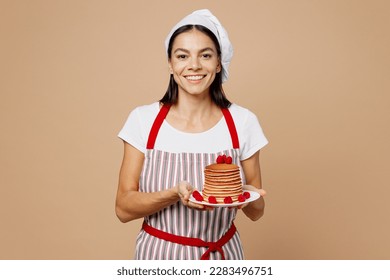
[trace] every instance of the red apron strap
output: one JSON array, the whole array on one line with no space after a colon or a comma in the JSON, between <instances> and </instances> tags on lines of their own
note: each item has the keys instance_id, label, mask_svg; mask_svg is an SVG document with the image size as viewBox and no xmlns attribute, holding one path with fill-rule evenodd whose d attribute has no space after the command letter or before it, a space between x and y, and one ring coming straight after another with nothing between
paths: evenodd
<instances>
[{"instance_id":1,"label":"red apron strap","mask_svg":"<svg viewBox=\"0 0 390 280\"><path fill-rule=\"evenodd\" d=\"M149 134L146 148L149 149L153 149L160 128L165 118L169 111L171 105L169 104L164 104L161 108L153 124ZM229 110L226 108L221 108L222 112L226 121L231 137L234 150L239 148L239 141L237 131L235 126L234 121Z\"/></svg>"},{"instance_id":2,"label":"red apron strap","mask_svg":"<svg viewBox=\"0 0 390 280\"><path fill-rule=\"evenodd\" d=\"M153 149L158 133L159 130L165 118L169 111L171 105L169 104L164 104L161 108L154 122L150 131L148 139L146 148L149 149Z\"/></svg>"},{"instance_id":3,"label":"red apron strap","mask_svg":"<svg viewBox=\"0 0 390 280\"><path fill-rule=\"evenodd\" d=\"M201 239L197 238L185 237L172 234L159 230L150 226L145 222L142 224L142 229L149 234L155 237L171 242L183 245L189 246L204 247L208 248L206 252L201 256L201 260L209 260L211 251L212 252L218 251L221 255L223 260L225 260L224 252L222 248L234 235L236 231L236 228L234 224L232 224L228 231L216 242L206 242Z\"/></svg>"},{"instance_id":4,"label":"red apron strap","mask_svg":"<svg viewBox=\"0 0 390 280\"><path fill-rule=\"evenodd\" d=\"M221 109L226 121L231 137L234 150L239 148L239 141L237 131L235 126L234 121L228 108L223 108Z\"/></svg>"}]
</instances>

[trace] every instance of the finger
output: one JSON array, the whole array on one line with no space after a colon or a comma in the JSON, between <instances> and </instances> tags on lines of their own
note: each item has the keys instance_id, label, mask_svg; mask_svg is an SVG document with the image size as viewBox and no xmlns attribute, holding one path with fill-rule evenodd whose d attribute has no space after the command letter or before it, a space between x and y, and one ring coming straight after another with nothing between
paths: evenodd
<instances>
[{"instance_id":1,"label":"finger","mask_svg":"<svg viewBox=\"0 0 390 280\"><path fill-rule=\"evenodd\" d=\"M190 201L188 202L188 206L193 208L200 209L205 209L205 206L200 204L194 203Z\"/></svg>"},{"instance_id":2,"label":"finger","mask_svg":"<svg viewBox=\"0 0 390 280\"><path fill-rule=\"evenodd\" d=\"M210 211L214 210L215 208L211 206L204 206L204 209Z\"/></svg>"},{"instance_id":3,"label":"finger","mask_svg":"<svg viewBox=\"0 0 390 280\"><path fill-rule=\"evenodd\" d=\"M245 203L243 204L238 206L238 207L236 208L241 209L247 206L249 203Z\"/></svg>"},{"instance_id":4,"label":"finger","mask_svg":"<svg viewBox=\"0 0 390 280\"><path fill-rule=\"evenodd\" d=\"M267 192L265 190L261 189L259 189L259 191L260 195L264 197L265 195L266 197Z\"/></svg>"}]
</instances>

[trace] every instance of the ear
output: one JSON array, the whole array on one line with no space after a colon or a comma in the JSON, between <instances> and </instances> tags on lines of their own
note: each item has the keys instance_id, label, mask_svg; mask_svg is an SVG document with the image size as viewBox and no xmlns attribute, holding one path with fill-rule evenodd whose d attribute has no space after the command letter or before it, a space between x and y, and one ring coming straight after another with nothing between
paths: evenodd
<instances>
[{"instance_id":1,"label":"ear","mask_svg":"<svg viewBox=\"0 0 390 280\"><path fill-rule=\"evenodd\" d=\"M168 65L169 73L172 74L173 74L173 70L172 65L170 60L168 60Z\"/></svg>"},{"instance_id":2,"label":"ear","mask_svg":"<svg viewBox=\"0 0 390 280\"><path fill-rule=\"evenodd\" d=\"M222 63L218 63L216 70L217 73L220 73L222 69L221 64Z\"/></svg>"},{"instance_id":3,"label":"ear","mask_svg":"<svg viewBox=\"0 0 390 280\"><path fill-rule=\"evenodd\" d=\"M217 73L220 73L222 69L221 62L221 57L218 57L218 64L216 70Z\"/></svg>"}]
</instances>

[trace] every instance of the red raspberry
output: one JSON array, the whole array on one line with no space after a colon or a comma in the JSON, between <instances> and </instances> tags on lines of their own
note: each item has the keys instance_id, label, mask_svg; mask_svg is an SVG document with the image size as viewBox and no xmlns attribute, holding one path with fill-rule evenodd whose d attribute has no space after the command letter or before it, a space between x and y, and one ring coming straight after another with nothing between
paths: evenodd
<instances>
[{"instance_id":1,"label":"red raspberry","mask_svg":"<svg viewBox=\"0 0 390 280\"><path fill-rule=\"evenodd\" d=\"M215 197L214 196L210 196L208 199L209 203L216 204L217 204L217 201Z\"/></svg>"},{"instance_id":2,"label":"red raspberry","mask_svg":"<svg viewBox=\"0 0 390 280\"><path fill-rule=\"evenodd\" d=\"M192 194L194 198L198 201L203 201L204 199L202 195L196 190L192 192Z\"/></svg>"},{"instance_id":3,"label":"red raspberry","mask_svg":"<svg viewBox=\"0 0 390 280\"><path fill-rule=\"evenodd\" d=\"M233 201L231 197L229 196L225 198L224 201L225 204L229 204L233 203Z\"/></svg>"},{"instance_id":4,"label":"red raspberry","mask_svg":"<svg viewBox=\"0 0 390 280\"><path fill-rule=\"evenodd\" d=\"M232 157L228 156L225 161L225 163L230 164L232 163Z\"/></svg>"},{"instance_id":5,"label":"red raspberry","mask_svg":"<svg viewBox=\"0 0 390 280\"><path fill-rule=\"evenodd\" d=\"M250 197L250 193L248 192L244 192L243 195L246 199L249 199Z\"/></svg>"},{"instance_id":6,"label":"red raspberry","mask_svg":"<svg viewBox=\"0 0 390 280\"><path fill-rule=\"evenodd\" d=\"M241 193L238 197L238 201L241 202L245 202L246 199L244 195L242 194Z\"/></svg>"},{"instance_id":7,"label":"red raspberry","mask_svg":"<svg viewBox=\"0 0 390 280\"><path fill-rule=\"evenodd\" d=\"M216 162L219 164L226 162L225 161L222 155L219 155L217 158Z\"/></svg>"}]
</instances>

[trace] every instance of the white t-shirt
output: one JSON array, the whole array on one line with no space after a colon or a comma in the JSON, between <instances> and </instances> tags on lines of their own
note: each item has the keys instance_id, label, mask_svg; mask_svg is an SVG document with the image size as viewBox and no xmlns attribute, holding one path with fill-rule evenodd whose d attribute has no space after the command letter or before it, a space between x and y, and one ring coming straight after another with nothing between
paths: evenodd
<instances>
[{"instance_id":1,"label":"white t-shirt","mask_svg":"<svg viewBox=\"0 0 390 280\"><path fill-rule=\"evenodd\" d=\"M208 130L200 133L191 133L179 131L173 127L165 120L159 130L155 144L154 149L175 153L187 152L190 153L215 153L232 148L232 142L228 127L224 117L219 121L215 126ZM235 124L239 140L240 148L240 160L244 160L248 158L267 144L268 142L265 136L257 118L251 111L232 103L229 109ZM128 118L118 135L119 139L120 138L144 153L146 152L146 145L151 127L159 111L159 103L156 102L149 105L140 106L136 108L130 113Z\"/></svg>"}]
</instances>

